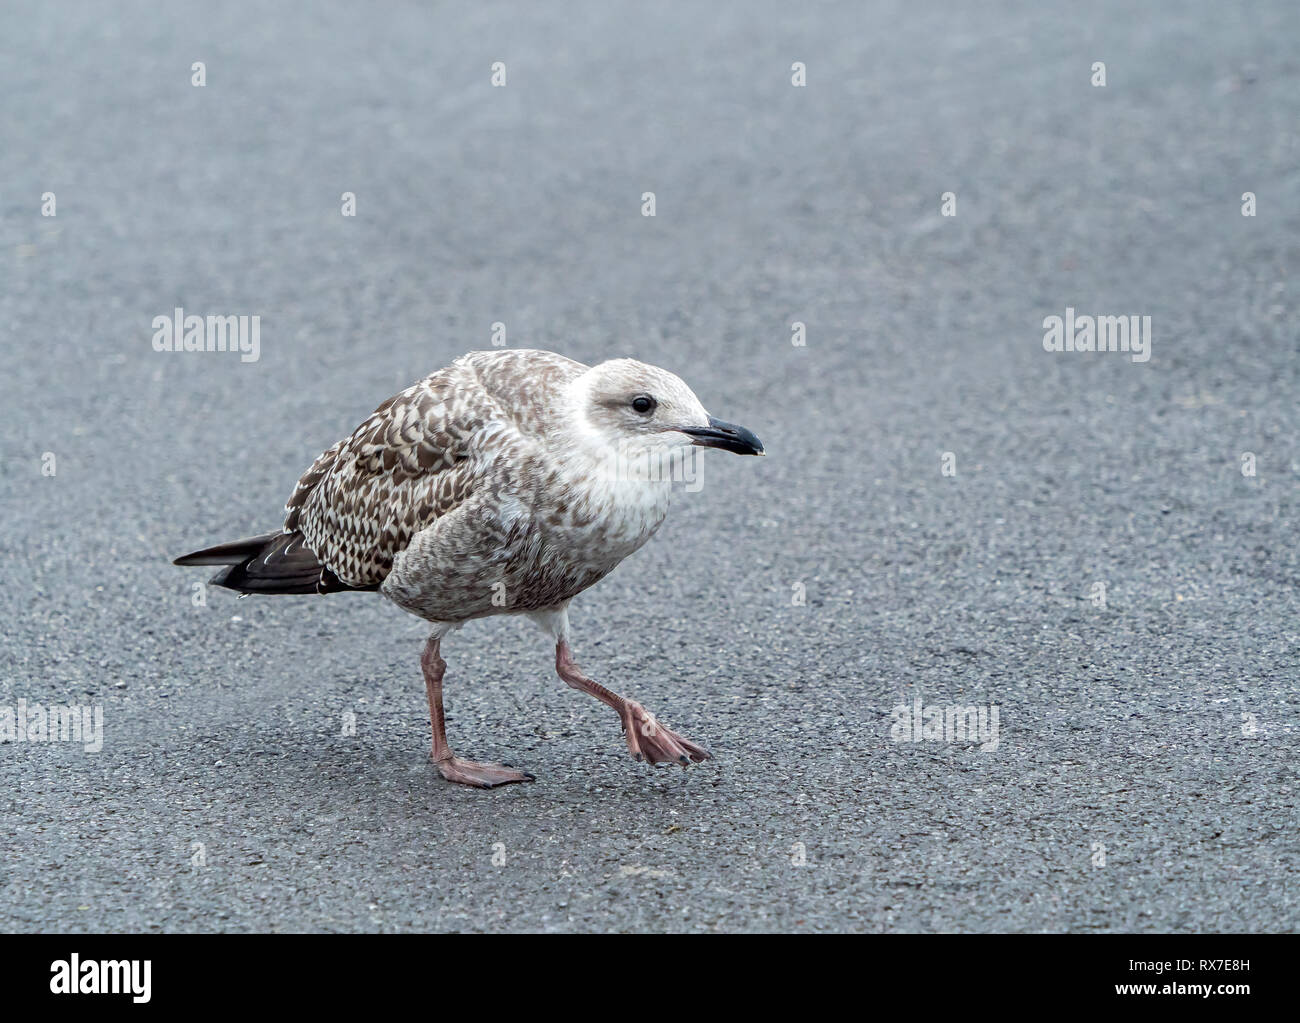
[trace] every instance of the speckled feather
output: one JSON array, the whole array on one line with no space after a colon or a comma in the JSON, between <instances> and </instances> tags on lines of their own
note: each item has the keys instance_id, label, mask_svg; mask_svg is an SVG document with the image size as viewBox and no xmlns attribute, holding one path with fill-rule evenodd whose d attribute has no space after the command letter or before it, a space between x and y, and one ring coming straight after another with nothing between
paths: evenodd
<instances>
[{"instance_id":1,"label":"speckled feather","mask_svg":"<svg viewBox=\"0 0 1300 1023\"><path fill-rule=\"evenodd\" d=\"M628 359L612 359L592 368L546 351L513 350L471 353L386 401L348 437L321 454L302 477L287 504L282 531L219 544L175 559L178 565L224 565L211 582L244 593L326 593L348 589L375 590L439 628L494 613L538 612L561 632L568 600L603 577L655 534L667 513L672 490L668 476L638 471L639 464L661 468L702 434L748 453L761 453L761 444L746 431L711 418L685 382L667 371Z\"/></svg>"},{"instance_id":2,"label":"speckled feather","mask_svg":"<svg viewBox=\"0 0 1300 1023\"><path fill-rule=\"evenodd\" d=\"M634 516L633 537L624 536L626 522L603 522L601 493L581 485L582 458L563 449L558 395L588 367L550 352L473 352L382 404L351 436L320 456L299 483L286 507L285 533L299 532L322 565L321 591L334 588L330 575L352 588L379 588L403 608L430 620L459 621L488 614L554 607L594 583L652 534L666 511L666 494L654 493L649 523Z\"/></svg>"},{"instance_id":3,"label":"speckled feather","mask_svg":"<svg viewBox=\"0 0 1300 1023\"><path fill-rule=\"evenodd\" d=\"M511 461L544 439L555 413L546 398L588 367L545 351L472 352L385 401L348 437L324 452L303 475L286 505L285 533L300 532L324 568L350 587L381 585L390 575L394 561L416 534L465 505L471 498L497 492L521 473ZM466 557L473 560L479 546L494 539L491 521L486 521Z\"/></svg>"}]
</instances>

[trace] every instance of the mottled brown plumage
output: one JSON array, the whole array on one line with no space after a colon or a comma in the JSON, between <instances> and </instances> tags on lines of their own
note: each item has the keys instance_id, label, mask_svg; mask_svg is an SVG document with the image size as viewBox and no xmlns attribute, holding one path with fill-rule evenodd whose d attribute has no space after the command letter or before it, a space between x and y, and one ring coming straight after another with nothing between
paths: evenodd
<instances>
[{"instance_id":1,"label":"mottled brown plumage","mask_svg":"<svg viewBox=\"0 0 1300 1023\"><path fill-rule=\"evenodd\" d=\"M552 634L557 644L557 670L566 683L590 693L619 711L633 755L656 762L701 760L709 754L655 722L647 711L584 677L569 653L567 605L575 595L598 581L655 534L669 507L671 472L645 471L680 457L692 445L720 447L738 453L763 454L752 433L710 417L687 386L672 373L628 359L590 367L542 350L472 352L382 403L352 434L320 455L302 476L286 504L283 531L225 544L176 559L178 564L224 564L214 583L246 593L299 593L378 589L391 601L434 624L423 663L434 731L434 760L449 780L488 786L529 778L515 770L463 761L451 755L442 730L440 641L448 631L473 618L502 613L527 613Z\"/></svg>"},{"instance_id":2,"label":"mottled brown plumage","mask_svg":"<svg viewBox=\"0 0 1300 1023\"><path fill-rule=\"evenodd\" d=\"M518 453L513 431L537 438L550 426L553 415L542 398L588 368L551 352L511 351L471 353L385 401L347 438L324 452L301 478L286 506L285 533L300 532L324 568L350 587L379 586L388 576L395 560L415 534L462 506L471 496L502 481L498 463Z\"/></svg>"}]
</instances>

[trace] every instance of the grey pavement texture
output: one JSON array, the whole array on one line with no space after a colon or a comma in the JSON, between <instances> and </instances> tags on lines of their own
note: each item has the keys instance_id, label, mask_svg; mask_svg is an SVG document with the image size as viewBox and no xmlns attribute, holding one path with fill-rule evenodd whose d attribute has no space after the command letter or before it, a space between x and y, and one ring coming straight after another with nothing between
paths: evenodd
<instances>
[{"instance_id":1,"label":"grey pavement texture","mask_svg":"<svg viewBox=\"0 0 1300 1023\"><path fill-rule=\"evenodd\" d=\"M69 742L0 744L0 928L7 930L1293 931L1300 919L1296 787L1300 662L1296 528L1300 229L1300 6L1099 2L1095 4L127 4L9 3L0 11L1 701L101 705L105 745L92 754ZM547 638L522 619L476 622L447 640L449 731L458 753L531 769L538 782L485 793L445 784L433 769L418 658L425 627L374 595L191 600L202 573L168 564L193 547L271 529L301 470L389 395L468 350L486 347L499 320L511 346L549 348L588 362L627 354L679 372L715 414L755 429L769 457L706 456L704 489L682 495L656 539L573 605L577 656L590 672L714 751L716 761L687 771L632 763L610 711L557 681ZM151 321L173 310L261 316L261 358L153 351ZM1152 358L1044 351L1043 318L1081 313L1152 316ZM920 695L927 704L999 707L999 747L891 738L891 709Z\"/></svg>"}]
</instances>

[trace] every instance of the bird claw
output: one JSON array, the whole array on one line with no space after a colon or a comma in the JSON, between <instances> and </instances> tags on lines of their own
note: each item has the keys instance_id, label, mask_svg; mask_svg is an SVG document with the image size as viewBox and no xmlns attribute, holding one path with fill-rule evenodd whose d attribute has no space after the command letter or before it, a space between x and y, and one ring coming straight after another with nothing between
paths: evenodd
<instances>
[{"instance_id":1,"label":"bird claw","mask_svg":"<svg viewBox=\"0 0 1300 1023\"><path fill-rule=\"evenodd\" d=\"M653 714L633 701L627 701L621 719L629 751L637 762L646 761L652 764L667 763L677 763L684 767L693 762L701 762L712 757L708 751L658 722Z\"/></svg>"},{"instance_id":2,"label":"bird claw","mask_svg":"<svg viewBox=\"0 0 1300 1023\"><path fill-rule=\"evenodd\" d=\"M515 782L532 782L536 780L532 774L514 769L505 764L482 763L464 760L453 756L435 763L443 778L451 782L483 788L491 788Z\"/></svg>"}]
</instances>

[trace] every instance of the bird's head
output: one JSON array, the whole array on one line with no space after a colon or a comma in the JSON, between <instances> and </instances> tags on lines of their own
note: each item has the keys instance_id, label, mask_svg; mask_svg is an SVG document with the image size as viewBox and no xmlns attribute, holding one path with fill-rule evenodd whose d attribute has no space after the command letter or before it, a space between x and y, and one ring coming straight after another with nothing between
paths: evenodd
<instances>
[{"instance_id":1,"label":"bird's head","mask_svg":"<svg viewBox=\"0 0 1300 1023\"><path fill-rule=\"evenodd\" d=\"M615 359L594 366L575 381L576 412L589 439L602 447L642 452L669 452L695 446L720 448L737 454L764 455L763 445L751 431L711 416L683 380L666 370L629 359Z\"/></svg>"}]
</instances>

